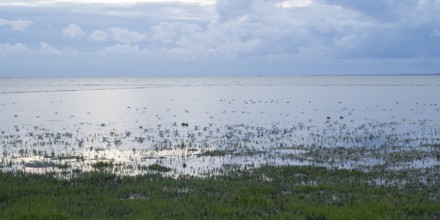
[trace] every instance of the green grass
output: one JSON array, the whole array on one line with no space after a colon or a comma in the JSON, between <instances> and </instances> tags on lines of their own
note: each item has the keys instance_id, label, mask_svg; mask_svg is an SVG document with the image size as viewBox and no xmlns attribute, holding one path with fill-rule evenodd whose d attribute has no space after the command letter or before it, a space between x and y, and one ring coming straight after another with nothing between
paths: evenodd
<instances>
[{"instance_id":1,"label":"green grass","mask_svg":"<svg viewBox=\"0 0 440 220\"><path fill-rule=\"evenodd\" d=\"M159 164L153 164L147 167L149 168L147 169L151 170L165 173L171 171L172 169L168 167L163 166Z\"/></svg>"},{"instance_id":2,"label":"green grass","mask_svg":"<svg viewBox=\"0 0 440 220\"><path fill-rule=\"evenodd\" d=\"M103 171L78 174L75 178L68 180L57 179L50 174L41 175L18 173L0 173L0 219L339 219L436 219L440 214L440 186L436 184L429 184L422 185L412 180L414 173L397 174L374 172L367 173L344 170L329 170L317 167L264 167L253 170L243 171L235 167L224 175L206 178L182 177L175 179L155 174L133 177L122 177ZM394 184L375 186L366 182L384 175L388 178L399 178L406 181L406 185Z\"/></svg>"},{"instance_id":3,"label":"green grass","mask_svg":"<svg viewBox=\"0 0 440 220\"><path fill-rule=\"evenodd\" d=\"M113 162L101 161L99 161L93 164L92 165L93 168L98 169L111 168L115 167L114 166Z\"/></svg>"}]
</instances>

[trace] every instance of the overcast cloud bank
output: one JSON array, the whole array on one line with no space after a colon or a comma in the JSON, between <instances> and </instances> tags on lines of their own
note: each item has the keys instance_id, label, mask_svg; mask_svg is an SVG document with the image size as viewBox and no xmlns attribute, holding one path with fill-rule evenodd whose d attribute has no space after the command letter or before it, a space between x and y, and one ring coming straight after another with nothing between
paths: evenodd
<instances>
[{"instance_id":1,"label":"overcast cloud bank","mask_svg":"<svg viewBox=\"0 0 440 220\"><path fill-rule=\"evenodd\" d=\"M0 3L0 64L4 67L0 75L88 75L127 75L237 75L355 74L440 73L440 0L388 0L374 1L352 0L217 0L214 5L206 1L202 4L188 3L146 2L126 5L57 3L35 4L31 7L23 0L12 4Z\"/></svg>"}]
</instances>

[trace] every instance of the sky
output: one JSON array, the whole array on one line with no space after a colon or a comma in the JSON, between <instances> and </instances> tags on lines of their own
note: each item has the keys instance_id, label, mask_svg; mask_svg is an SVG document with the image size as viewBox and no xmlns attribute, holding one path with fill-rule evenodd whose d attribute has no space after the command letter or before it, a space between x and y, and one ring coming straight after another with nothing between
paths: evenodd
<instances>
[{"instance_id":1,"label":"sky","mask_svg":"<svg viewBox=\"0 0 440 220\"><path fill-rule=\"evenodd\" d=\"M440 0L225 0L0 0L0 76L206 76L253 76L258 75L281 76L343 74L425 74L440 73Z\"/></svg>"}]
</instances>

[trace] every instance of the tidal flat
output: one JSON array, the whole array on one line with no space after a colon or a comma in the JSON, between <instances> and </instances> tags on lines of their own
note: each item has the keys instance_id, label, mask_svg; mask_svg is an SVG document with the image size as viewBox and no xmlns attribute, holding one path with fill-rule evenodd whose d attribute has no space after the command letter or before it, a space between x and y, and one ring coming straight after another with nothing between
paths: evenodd
<instances>
[{"instance_id":1,"label":"tidal flat","mask_svg":"<svg viewBox=\"0 0 440 220\"><path fill-rule=\"evenodd\" d=\"M419 76L346 76L199 78L0 78L0 120L1 182L0 205L3 219L124 218L243 218L323 219L437 219L439 214L440 126L440 103L435 94L440 94L440 75Z\"/></svg>"}]
</instances>

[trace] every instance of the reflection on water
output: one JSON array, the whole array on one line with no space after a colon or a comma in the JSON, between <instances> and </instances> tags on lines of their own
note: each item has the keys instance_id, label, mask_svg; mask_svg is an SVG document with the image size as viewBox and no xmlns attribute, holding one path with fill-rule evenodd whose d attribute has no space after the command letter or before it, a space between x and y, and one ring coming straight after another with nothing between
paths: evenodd
<instances>
[{"instance_id":1,"label":"reflection on water","mask_svg":"<svg viewBox=\"0 0 440 220\"><path fill-rule=\"evenodd\" d=\"M438 166L440 158L440 103L434 94L440 94L440 76L389 76L333 77L251 78L109 78L95 79L73 78L49 79L0 79L0 122L1 166L3 170L25 170L31 172L69 172L92 170L96 161L108 161L115 165L110 168L121 174L132 175L148 172L148 166L157 163L173 168L173 174L206 175L219 173L224 165L233 164L250 167L266 164L275 165L295 164L324 166L353 169L369 169L380 166L392 169L416 168Z\"/></svg>"}]
</instances>

